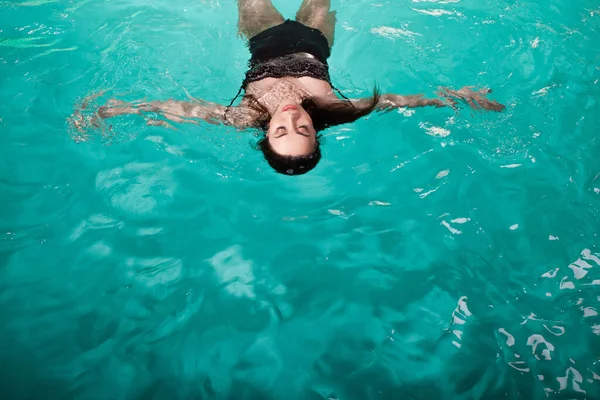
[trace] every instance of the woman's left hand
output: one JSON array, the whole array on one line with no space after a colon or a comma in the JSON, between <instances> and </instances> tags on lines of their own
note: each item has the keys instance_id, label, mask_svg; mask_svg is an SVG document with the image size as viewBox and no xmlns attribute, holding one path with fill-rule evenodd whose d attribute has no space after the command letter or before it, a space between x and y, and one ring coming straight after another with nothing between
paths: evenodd
<instances>
[{"instance_id":1,"label":"woman's left hand","mask_svg":"<svg viewBox=\"0 0 600 400\"><path fill-rule=\"evenodd\" d=\"M446 88L440 88L439 95L455 108L456 100L461 100L467 103L473 110L484 110L500 112L504 110L506 107L496 101L487 99L487 95L493 91L487 88L477 89L473 86L467 86L457 90Z\"/></svg>"}]
</instances>

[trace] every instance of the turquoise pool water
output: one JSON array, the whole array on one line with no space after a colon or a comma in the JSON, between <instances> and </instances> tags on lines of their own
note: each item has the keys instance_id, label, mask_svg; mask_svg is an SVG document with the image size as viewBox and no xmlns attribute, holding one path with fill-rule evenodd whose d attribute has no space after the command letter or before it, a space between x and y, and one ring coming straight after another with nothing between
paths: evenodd
<instances>
[{"instance_id":1,"label":"turquoise pool water","mask_svg":"<svg viewBox=\"0 0 600 400\"><path fill-rule=\"evenodd\" d=\"M431 0L395 1L333 0L338 13L337 41L331 59L333 82L348 96L367 95L376 80L383 92L433 94L437 86L479 85L494 88L493 97L508 106L503 114L427 109L389 113L325 132L324 159L313 173L295 179L274 174L254 149L255 135L217 126L177 126L178 131L148 126L138 117L111 120L112 128L76 136L66 122L82 97L109 89L95 106L114 96L124 99L186 99L186 93L223 104L236 95L249 54L236 34L236 4L229 0L79 1L26 0L0 2L0 399L600 399L600 166L598 134L600 126L600 3L588 0ZM300 1L274 1L286 16L292 16Z\"/></svg>"}]
</instances>

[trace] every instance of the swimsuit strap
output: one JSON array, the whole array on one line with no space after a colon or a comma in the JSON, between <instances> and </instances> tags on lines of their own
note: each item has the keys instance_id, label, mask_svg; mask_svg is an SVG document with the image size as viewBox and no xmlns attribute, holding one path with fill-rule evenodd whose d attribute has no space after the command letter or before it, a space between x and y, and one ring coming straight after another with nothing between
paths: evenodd
<instances>
[{"instance_id":1,"label":"swimsuit strap","mask_svg":"<svg viewBox=\"0 0 600 400\"><path fill-rule=\"evenodd\" d=\"M229 110L233 104L241 94L242 90L244 90L244 85L242 85L238 91L235 97L234 97L226 108L225 111L225 120L227 120L227 114Z\"/></svg>"},{"instance_id":2,"label":"swimsuit strap","mask_svg":"<svg viewBox=\"0 0 600 400\"><path fill-rule=\"evenodd\" d=\"M348 101L352 101L347 97L336 87L332 85L331 85L333 90L334 90L344 99Z\"/></svg>"}]
</instances>

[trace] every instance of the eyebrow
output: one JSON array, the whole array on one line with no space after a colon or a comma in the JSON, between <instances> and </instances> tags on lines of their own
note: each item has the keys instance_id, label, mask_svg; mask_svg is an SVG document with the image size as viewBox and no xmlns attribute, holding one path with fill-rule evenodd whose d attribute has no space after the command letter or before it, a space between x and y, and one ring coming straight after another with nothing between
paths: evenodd
<instances>
[{"instance_id":1,"label":"eyebrow","mask_svg":"<svg viewBox=\"0 0 600 400\"><path fill-rule=\"evenodd\" d=\"M309 134L305 134L298 131L295 133L305 137L309 137L311 136L309 132ZM286 132L280 135L276 136L274 134L274 138L280 138L287 135L288 133L286 129Z\"/></svg>"}]
</instances>

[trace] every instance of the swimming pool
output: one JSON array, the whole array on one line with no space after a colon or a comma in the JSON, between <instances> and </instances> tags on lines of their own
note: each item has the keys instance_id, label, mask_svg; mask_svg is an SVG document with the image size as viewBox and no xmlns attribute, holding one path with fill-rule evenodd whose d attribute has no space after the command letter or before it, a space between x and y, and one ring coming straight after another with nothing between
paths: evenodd
<instances>
[{"instance_id":1,"label":"swimming pool","mask_svg":"<svg viewBox=\"0 0 600 400\"><path fill-rule=\"evenodd\" d=\"M124 100L198 97L225 104L236 94L249 54L236 34L236 5L232 0L154 1L25 0L0 2L0 238L0 397L8 399L485 399L600 398L600 253L599 246L600 172L598 133L600 126L600 4L586 0L518 1L466 0L333 1L338 13L337 37L331 61L333 82L348 96L368 95L376 81L383 92L433 94L437 86L487 85L507 108L503 114L427 109L389 113L325 131L324 160L310 175L292 178L274 174L253 147L257 137L217 125L179 126L174 130L146 126L140 117L113 119L110 127L81 136L65 122L81 99L102 90ZM300 2L274 1L286 16L292 16Z\"/></svg>"}]
</instances>

